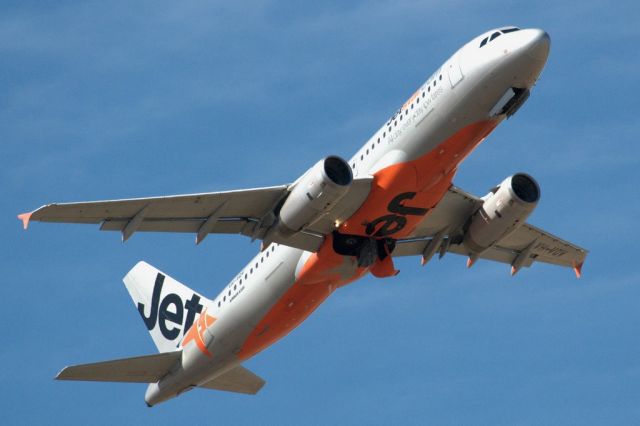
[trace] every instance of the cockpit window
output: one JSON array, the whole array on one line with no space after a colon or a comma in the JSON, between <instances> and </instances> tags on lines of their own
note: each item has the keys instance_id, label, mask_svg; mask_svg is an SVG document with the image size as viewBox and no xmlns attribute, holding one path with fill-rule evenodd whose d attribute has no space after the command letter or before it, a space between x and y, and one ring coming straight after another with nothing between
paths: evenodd
<instances>
[{"instance_id":1,"label":"cockpit window","mask_svg":"<svg viewBox=\"0 0 640 426\"><path fill-rule=\"evenodd\" d=\"M509 28L494 32L490 37L485 37L481 42L479 47L481 48L481 47L485 46L488 42L492 41L498 37L502 34L505 34L517 31L521 30L520 29L516 27L511 27L513 28Z\"/></svg>"}]
</instances>

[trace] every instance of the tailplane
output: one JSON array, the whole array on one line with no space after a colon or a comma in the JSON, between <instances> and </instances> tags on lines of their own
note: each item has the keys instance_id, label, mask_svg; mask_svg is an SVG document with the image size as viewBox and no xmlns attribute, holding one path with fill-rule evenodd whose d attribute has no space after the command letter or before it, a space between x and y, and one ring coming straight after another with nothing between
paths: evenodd
<instances>
[{"instance_id":1,"label":"tailplane","mask_svg":"<svg viewBox=\"0 0 640 426\"><path fill-rule=\"evenodd\" d=\"M65 367L56 375L56 380L92 381L113 382L148 383L154 384L171 372L180 361L182 351L174 351L156 354L78 365ZM214 379L199 386L201 388L248 394L255 394L266 384L263 379L242 366L238 365Z\"/></svg>"},{"instance_id":2,"label":"tailplane","mask_svg":"<svg viewBox=\"0 0 640 426\"><path fill-rule=\"evenodd\" d=\"M176 363L180 361L181 351L174 351L157 354L86 364L71 366L66 367L60 371L56 377L57 380L69 380L92 381L147 383L155 383L167 374Z\"/></svg>"},{"instance_id":3,"label":"tailplane","mask_svg":"<svg viewBox=\"0 0 640 426\"><path fill-rule=\"evenodd\" d=\"M160 352L172 352L178 348L184 335L199 316L207 307L211 305L211 301L143 261L133 267L123 279L125 285L155 344Z\"/></svg>"},{"instance_id":4,"label":"tailplane","mask_svg":"<svg viewBox=\"0 0 640 426\"><path fill-rule=\"evenodd\" d=\"M239 364L238 366L226 372L212 380L199 386L203 388L231 392L250 394L255 394L263 387L266 382L254 373Z\"/></svg>"}]
</instances>

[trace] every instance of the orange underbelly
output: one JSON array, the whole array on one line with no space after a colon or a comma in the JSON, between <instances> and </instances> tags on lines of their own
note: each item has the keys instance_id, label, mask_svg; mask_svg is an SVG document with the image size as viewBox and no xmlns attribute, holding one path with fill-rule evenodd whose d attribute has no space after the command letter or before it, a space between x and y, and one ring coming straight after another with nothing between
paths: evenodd
<instances>
[{"instance_id":1,"label":"orange underbelly","mask_svg":"<svg viewBox=\"0 0 640 426\"><path fill-rule=\"evenodd\" d=\"M375 173L372 188L368 198L358 210L338 228L341 233L396 238L407 237L441 199L449 187L458 165L497 125L497 121L490 120L481 122L465 127L430 152L415 160L390 166ZM300 324L337 288L355 280L367 273L368 269L356 267L354 258L335 254L332 244L332 238L329 234L318 252L311 255L298 275L295 283L276 303L247 338L239 354L240 359L246 360L279 340Z\"/></svg>"},{"instance_id":2,"label":"orange underbelly","mask_svg":"<svg viewBox=\"0 0 640 426\"><path fill-rule=\"evenodd\" d=\"M470 125L462 129L428 153L414 160L389 166L375 173L371 191L365 203L348 219L341 224L339 231L344 234L367 235L377 237L404 238L410 235L418 224L423 220L428 211L436 206L450 186L454 175L460 162L494 129L498 122L494 120L487 120Z\"/></svg>"},{"instance_id":3,"label":"orange underbelly","mask_svg":"<svg viewBox=\"0 0 640 426\"><path fill-rule=\"evenodd\" d=\"M357 268L354 259L335 253L332 246L333 235L328 235L318 252L311 254L298 274L295 282L276 303L250 334L240 351L239 356L243 360L251 357L282 338L301 323L337 288L359 278L367 272L367 268Z\"/></svg>"}]
</instances>

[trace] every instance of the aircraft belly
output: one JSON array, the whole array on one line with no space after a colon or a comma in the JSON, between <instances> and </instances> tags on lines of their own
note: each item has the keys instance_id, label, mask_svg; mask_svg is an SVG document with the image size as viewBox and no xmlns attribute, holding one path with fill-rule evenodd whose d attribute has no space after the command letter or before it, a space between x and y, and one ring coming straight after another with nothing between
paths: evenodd
<instances>
[{"instance_id":1,"label":"aircraft belly","mask_svg":"<svg viewBox=\"0 0 640 426\"><path fill-rule=\"evenodd\" d=\"M335 253L332 242L333 235L329 234L326 238L318 252L303 256L298 260L301 264L296 268L295 276L280 277L288 281L283 287L289 287L277 300L251 332L242 347L238 355L243 360L251 357L285 336L305 320L337 287L344 285L357 279L368 272L366 268L357 267L355 259L351 256L345 256Z\"/></svg>"},{"instance_id":2,"label":"aircraft belly","mask_svg":"<svg viewBox=\"0 0 640 426\"><path fill-rule=\"evenodd\" d=\"M374 179L370 193L366 201L352 216L342 223L339 229L341 233L382 237L402 238L408 236L423 219L430 209L435 207L451 184L452 179L459 164L495 127L499 121L495 120L483 120L463 127L434 148L417 158L407 155L410 160L393 164L376 171L373 175Z\"/></svg>"},{"instance_id":3,"label":"aircraft belly","mask_svg":"<svg viewBox=\"0 0 640 426\"><path fill-rule=\"evenodd\" d=\"M408 236L424 218L425 214L438 203L450 186L458 164L494 129L498 122L494 120L483 120L464 127L429 152L413 160L392 164L374 173L374 184L366 201L339 229L342 233L397 238ZM328 235L319 251L302 257L303 265L296 268L295 278L291 275L280 277L283 281L274 285L287 291L278 294L277 300L266 313L263 309L253 319L260 317L259 323L252 321L246 325L255 326L249 333L237 355L242 359L250 358L286 335L303 321L337 288L355 280L367 273L368 269L357 267L355 258L336 254L331 246L332 235ZM395 201L399 213L405 213L401 219L389 213L389 207ZM405 198L397 200L399 195Z\"/></svg>"}]
</instances>

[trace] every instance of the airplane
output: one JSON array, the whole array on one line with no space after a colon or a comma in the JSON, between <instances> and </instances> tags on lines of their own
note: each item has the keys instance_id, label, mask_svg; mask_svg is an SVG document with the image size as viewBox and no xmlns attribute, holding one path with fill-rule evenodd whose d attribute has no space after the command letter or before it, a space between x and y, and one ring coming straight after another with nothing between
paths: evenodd
<instances>
[{"instance_id":1,"label":"airplane","mask_svg":"<svg viewBox=\"0 0 640 426\"><path fill-rule=\"evenodd\" d=\"M145 262L140 262L122 279L158 350L157 354L66 367L55 377L60 380L73 380L148 383L145 400L149 408L195 388L214 389L255 395L266 382L241 365L292 331L336 290L370 273L379 278L395 276L394 257L419 255L422 265L449 252L467 257L467 268L481 258L510 265L512 275L538 261L573 268L578 279L588 251L525 222L540 200L540 185L527 173L514 173L479 198L453 185L452 181L461 162L504 120L514 115L528 98L546 62L551 40L545 30L508 27L493 29L474 38L448 58L368 140L348 161L332 154L319 161L291 184L253 189L121 200L50 204L18 216L26 230L30 221L99 224L102 231L120 231L123 243L137 232L178 232L194 234L198 245L210 234L240 234L261 242L260 251L229 283L216 298L208 299Z\"/></svg>"}]
</instances>

